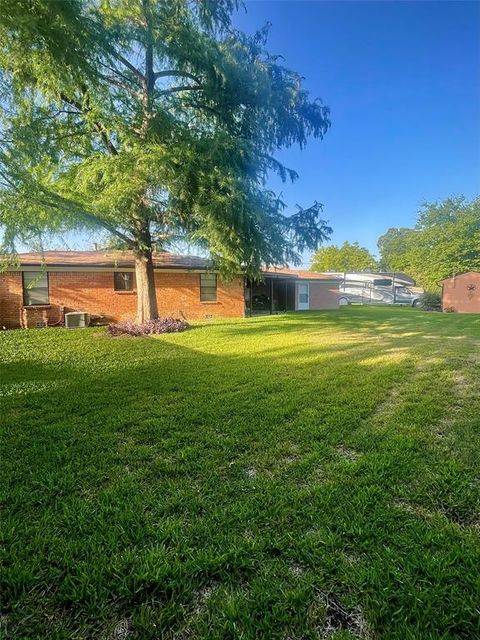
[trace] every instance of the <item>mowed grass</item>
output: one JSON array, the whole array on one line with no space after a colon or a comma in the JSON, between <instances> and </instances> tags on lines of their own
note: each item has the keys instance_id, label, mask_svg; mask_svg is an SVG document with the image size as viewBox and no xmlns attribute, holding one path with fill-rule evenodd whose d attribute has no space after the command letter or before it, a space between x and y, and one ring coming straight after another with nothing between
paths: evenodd
<instances>
[{"instance_id":1,"label":"mowed grass","mask_svg":"<svg viewBox=\"0 0 480 640\"><path fill-rule=\"evenodd\" d=\"M480 316L430 314L410 309L352 307L333 312L315 312L219 322L196 326L185 333L151 338L108 338L102 329L13 331L0 334L1 468L1 638L137 640L141 639L413 639L480 638L480 463Z\"/></svg>"}]
</instances>

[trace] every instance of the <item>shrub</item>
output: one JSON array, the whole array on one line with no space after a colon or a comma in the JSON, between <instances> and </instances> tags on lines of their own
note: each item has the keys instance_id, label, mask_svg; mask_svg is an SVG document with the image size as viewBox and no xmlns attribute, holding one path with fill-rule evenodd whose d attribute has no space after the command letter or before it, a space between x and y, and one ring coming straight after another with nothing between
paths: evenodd
<instances>
[{"instance_id":1,"label":"shrub","mask_svg":"<svg viewBox=\"0 0 480 640\"><path fill-rule=\"evenodd\" d=\"M110 336L122 336L126 335L133 336L142 336L185 331L189 327L188 323L184 320L172 318L160 318L155 320L151 320L142 324L138 324L129 320L116 323L112 323L108 325L107 332Z\"/></svg>"},{"instance_id":2,"label":"shrub","mask_svg":"<svg viewBox=\"0 0 480 640\"><path fill-rule=\"evenodd\" d=\"M441 311L442 304L441 303L441 295L436 292L426 291L422 296L419 306L423 309L427 311Z\"/></svg>"}]
</instances>

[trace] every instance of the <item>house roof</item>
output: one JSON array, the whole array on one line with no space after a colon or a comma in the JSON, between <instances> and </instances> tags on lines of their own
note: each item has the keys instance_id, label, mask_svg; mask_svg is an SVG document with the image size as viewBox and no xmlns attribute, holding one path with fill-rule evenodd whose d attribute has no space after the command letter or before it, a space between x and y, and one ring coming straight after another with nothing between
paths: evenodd
<instances>
[{"instance_id":1,"label":"house roof","mask_svg":"<svg viewBox=\"0 0 480 640\"><path fill-rule=\"evenodd\" d=\"M339 278L334 274L328 274L298 269L280 268L272 267L262 271L263 275L270 276L287 277L295 279L310 280L320 280L330 282L338 282Z\"/></svg>"},{"instance_id":2,"label":"house roof","mask_svg":"<svg viewBox=\"0 0 480 640\"><path fill-rule=\"evenodd\" d=\"M64 266L79 267L85 266L92 267L134 267L134 256L132 251L111 251L99 250L97 251L50 251L31 253L21 253L17 255L16 262L23 266L50 266L60 267ZM197 256L190 256L178 255L167 252L160 252L153 255L153 260L155 268L207 269L210 265L210 260Z\"/></svg>"},{"instance_id":3,"label":"house roof","mask_svg":"<svg viewBox=\"0 0 480 640\"><path fill-rule=\"evenodd\" d=\"M118 251L97 250L95 251L54 251L19 253L15 257L15 265L30 267L38 266L46 267L71 267L124 268L133 268L135 263L132 250ZM211 268L212 263L208 258L185 255L179 255L168 252L158 252L153 255L154 267L158 269L190 269L199 270ZM329 282L337 281L338 277L333 274L318 273L305 270L270 267L262 271L263 275L306 280L321 280ZM7 263L7 256L0 256L0 263ZM8 263L12 263L12 258L8 256Z\"/></svg>"},{"instance_id":4,"label":"house roof","mask_svg":"<svg viewBox=\"0 0 480 640\"><path fill-rule=\"evenodd\" d=\"M478 275L476 276L480 275L480 271L477 271L472 270L464 272L457 274L456 274L448 278L444 278L438 282L440 283L457 278L465 276L471 274Z\"/></svg>"}]
</instances>

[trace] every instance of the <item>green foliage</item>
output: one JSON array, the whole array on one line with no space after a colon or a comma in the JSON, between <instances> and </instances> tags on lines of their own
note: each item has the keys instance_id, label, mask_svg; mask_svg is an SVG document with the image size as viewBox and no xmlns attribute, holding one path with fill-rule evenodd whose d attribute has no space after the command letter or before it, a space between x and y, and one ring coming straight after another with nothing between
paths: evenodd
<instances>
[{"instance_id":1,"label":"green foliage","mask_svg":"<svg viewBox=\"0 0 480 640\"><path fill-rule=\"evenodd\" d=\"M480 197L468 202L462 197L448 199L440 203L425 204L420 212L416 226L412 229L389 229L378 241L382 266L389 270L406 272L414 278L420 286L433 290L438 289L438 282L457 273L480 269Z\"/></svg>"},{"instance_id":2,"label":"green foliage","mask_svg":"<svg viewBox=\"0 0 480 640\"><path fill-rule=\"evenodd\" d=\"M349 307L342 310L224 321L195 326L183 333L143 338L107 338L102 328L72 331L49 329L0 332L0 461L2 566L0 596L0 636L6 640L180 639L211 640L251 640L345 638L388 640L472 640L478 636L479 583L478 494L480 389L479 362L480 322L472 315L429 314L415 309ZM120 633L122 621L130 633Z\"/></svg>"},{"instance_id":3,"label":"green foliage","mask_svg":"<svg viewBox=\"0 0 480 640\"><path fill-rule=\"evenodd\" d=\"M380 254L380 260L379 265L382 271L403 271L402 267L397 265L402 264L402 257L407 250L407 244L409 236L413 231L407 228L390 228L385 234L379 237L377 244Z\"/></svg>"},{"instance_id":4,"label":"green foliage","mask_svg":"<svg viewBox=\"0 0 480 640\"><path fill-rule=\"evenodd\" d=\"M316 247L331 231L321 218L321 206L318 202L287 217L281 199L263 187L269 171L276 171L284 180L297 175L274 158L276 150L298 143L302 148L310 135L321 139L329 127L329 111L319 100L311 100L299 74L284 67L266 49L267 28L249 37L233 28L230 19L236 0L123 0L99 2L92 0L31 0L27 11L24 0L4 0L0 17L0 77L2 96L0 115L0 217L6 249L13 249L16 240L30 242L47 230L59 234L72 229L104 229L134 250L148 254L153 243L159 248L180 235L208 249L226 276L244 267L253 276L263 263L298 262L299 252Z\"/></svg>"},{"instance_id":5,"label":"green foliage","mask_svg":"<svg viewBox=\"0 0 480 640\"><path fill-rule=\"evenodd\" d=\"M442 301L440 293L437 291L425 291L422 295L419 306L423 309L429 311L441 311L442 305Z\"/></svg>"},{"instance_id":6,"label":"green foliage","mask_svg":"<svg viewBox=\"0 0 480 640\"><path fill-rule=\"evenodd\" d=\"M321 248L313 255L310 270L315 271L323 272L334 271L342 272L375 270L377 266L374 256L365 247L360 247L358 242L350 243L346 241L340 247L333 245Z\"/></svg>"}]
</instances>

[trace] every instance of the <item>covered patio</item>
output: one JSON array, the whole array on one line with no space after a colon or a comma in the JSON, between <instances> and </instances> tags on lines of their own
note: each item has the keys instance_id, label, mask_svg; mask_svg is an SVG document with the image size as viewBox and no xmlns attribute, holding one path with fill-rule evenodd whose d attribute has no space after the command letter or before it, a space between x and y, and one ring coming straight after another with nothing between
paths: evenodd
<instances>
[{"instance_id":1,"label":"covered patio","mask_svg":"<svg viewBox=\"0 0 480 640\"><path fill-rule=\"evenodd\" d=\"M253 281L247 280L245 284L245 307L247 316L271 314L295 310L296 290L296 277L292 275L279 274L266 276L262 281Z\"/></svg>"}]
</instances>

